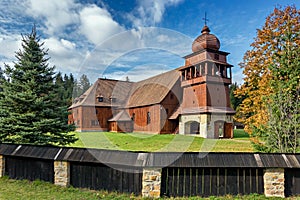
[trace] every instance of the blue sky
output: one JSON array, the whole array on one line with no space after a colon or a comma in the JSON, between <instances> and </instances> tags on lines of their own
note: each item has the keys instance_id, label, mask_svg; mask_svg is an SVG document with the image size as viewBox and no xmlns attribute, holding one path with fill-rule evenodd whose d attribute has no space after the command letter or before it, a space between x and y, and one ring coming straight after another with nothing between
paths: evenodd
<instances>
[{"instance_id":1,"label":"blue sky","mask_svg":"<svg viewBox=\"0 0 300 200\"><path fill-rule=\"evenodd\" d=\"M244 53L249 50L257 29L262 27L266 18L273 10L275 6L295 5L299 9L300 1L280 0L254 0L250 1L240 0L213 0L209 1L197 0L114 0L36 0L0 0L0 68L6 63L12 65L15 60L15 52L20 48L21 34L30 33L32 26L36 24L38 33L45 44L45 48L49 48L50 65L55 65L58 71L65 73L72 73L77 77L84 73L88 75L92 82L99 77L104 77L124 80L128 76L130 80L136 81L179 67L185 63L182 57L192 52L191 47L192 41L199 35L204 23L203 19L205 11L209 20L207 24L213 34L217 36L222 44L220 50L229 52L228 62L234 65L233 72L233 81L241 84L243 75L238 65L242 60Z\"/></svg>"}]
</instances>

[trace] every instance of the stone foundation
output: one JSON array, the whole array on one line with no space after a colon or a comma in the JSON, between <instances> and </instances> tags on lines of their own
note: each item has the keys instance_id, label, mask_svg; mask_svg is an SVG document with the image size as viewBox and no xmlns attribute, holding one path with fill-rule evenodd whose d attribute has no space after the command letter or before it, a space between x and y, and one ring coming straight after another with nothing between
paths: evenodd
<instances>
[{"instance_id":1,"label":"stone foundation","mask_svg":"<svg viewBox=\"0 0 300 200\"><path fill-rule=\"evenodd\" d=\"M143 197L158 198L160 197L161 183L161 177L162 169L143 169L142 188L142 193Z\"/></svg>"},{"instance_id":2,"label":"stone foundation","mask_svg":"<svg viewBox=\"0 0 300 200\"><path fill-rule=\"evenodd\" d=\"M65 161L55 161L54 164L54 184L56 185L68 187L70 183L70 163Z\"/></svg>"},{"instance_id":3,"label":"stone foundation","mask_svg":"<svg viewBox=\"0 0 300 200\"><path fill-rule=\"evenodd\" d=\"M0 177L3 177L5 174L5 157L2 155L0 155Z\"/></svg>"},{"instance_id":4,"label":"stone foundation","mask_svg":"<svg viewBox=\"0 0 300 200\"><path fill-rule=\"evenodd\" d=\"M280 168L273 168L269 169L266 169L264 172L264 177L263 175L264 181L264 193L266 197L280 197L284 198L285 197L284 192L285 188L284 187L284 169Z\"/></svg>"}]
</instances>

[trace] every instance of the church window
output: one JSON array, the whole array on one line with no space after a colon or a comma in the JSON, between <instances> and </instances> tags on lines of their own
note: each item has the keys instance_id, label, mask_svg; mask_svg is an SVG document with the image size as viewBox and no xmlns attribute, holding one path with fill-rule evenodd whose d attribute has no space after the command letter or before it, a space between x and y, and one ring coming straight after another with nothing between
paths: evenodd
<instances>
[{"instance_id":1,"label":"church window","mask_svg":"<svg viewBox=\"0 0 300 200\"><path fill-rule=\"evenodd\" d=\"M98 97L97 96L98 102L103 102L103 96L102 95Z\"/></svg>"},{"instance_id":2,"label":"church window","mask_svg":"<svg viewBox=\"0 0 300 200\"><path fill-rule=\"evenodd\" d=\"M132 116L132 120L134 123L135 119L135 113L133 113Z\"/></svg>"},{"instance_id":3,"label":"church window","mask_svg":"<svg viewBox=\"0 0 300 200\"><path fill-rule=\"evenodd\" d=\"M92 126L96 126L99 125L99 121L97 120L92 120L91 123Z\"/></svg>"},{"instance_id":4,"label":"church window","mask_svg":"<svg viewBox=\"0 0 300 200\"><path fill-rule=\"evenodd\" d=\"M147 112L147 124L150 124L151 122L151 113L149 112Z\"/></svg>"}]
</instances>

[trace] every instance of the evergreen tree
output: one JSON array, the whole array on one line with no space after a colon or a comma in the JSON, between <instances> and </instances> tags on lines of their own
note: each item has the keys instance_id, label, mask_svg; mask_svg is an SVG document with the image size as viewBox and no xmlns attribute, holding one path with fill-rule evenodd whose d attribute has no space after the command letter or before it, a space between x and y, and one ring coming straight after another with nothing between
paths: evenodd
<instances>
[{"instance_id":1,"label":"evergreen tree","mask_svg":"<svg viewBox=\"0 0 300 200\"><path fill-rule=\"evenodd\" d=\"M84 74L80 77L79 81L80 95L82 94L89 89L91 85L89 80L87 76Z\"/></svg>"},{"instance_id":2,"label":"evergreen tree","mask_svg":"<svg viewBox=\"0 0 300 200\"><path fill-rule=\"evenodd\" d=\"M0 67L0 92L4 91L3 90L2 85L3 87L4 82L6 81L3 73L3 71Z\"/></svg>"},{"instance_id":3,"label":"evergreen tree","mask_svg":"<svg viewBox=\"0 0 300 200\"><path fill-rule=\"evenodd\" d=\"M88 75L83 74L80 78L79 81L75 80L74 83L73 97L76 98L74 97L79 97L81 95L91 87L90 81L89 80L87 76Z\"/></svg>"},{"instance_id":4,"label":"evergreen tree","mask_svg":"<svg viewBox=\"0 0 300 200\"><path fill-rule=\"evenodd\" d=\"M65 96L66 100L67 98L67 103L68 107L71 106L73 98L73 92L75 81L74 77L73 76L71 72L69 76L66 73L64 76L64 82Z\"/></svg>"},{"instance_id":5,"label":"evergreen tree","mask_svg":"<svg viewBox=\"0 0 300 200\"><path fill-rule=\"evenodd\" d=\"M3 96L0 100L0 142L25 143L47 145L45 144L56 145L63 145L75 142L78 138L67 132L74 131L74 125L67 125L67 119L68 113L65 105L58 99L57 88L54 82L54 67L48 67L47 50L44 50L43 46L36 34L36 28L34 27L29 35L22 36L22 50L16 52L17 63L16 61L13 68L5 64L5 74L9 80L4 83L3 88Z\"/></svg>"},{"instance_id":6,"label":"evergreen tree","mask_svg":"<svg viewBox=\"0 0 300 200\"><path fill-rule=\"evenodd\" d=\"M235 110L237 110L239 106L242 102L245 97L243 96L236 96L235 93L239 87L237 83L235 82L234 84L230 85L229 89L230 91L230 99L231 107Z\"/></svg>"}]
</instances>

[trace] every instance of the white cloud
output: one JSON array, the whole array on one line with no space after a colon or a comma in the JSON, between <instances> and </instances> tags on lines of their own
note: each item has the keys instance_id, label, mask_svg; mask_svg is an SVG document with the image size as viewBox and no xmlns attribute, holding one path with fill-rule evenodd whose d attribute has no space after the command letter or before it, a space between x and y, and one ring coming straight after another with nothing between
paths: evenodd
<instances>
[{"instance_id":1,"label":"white cloud","mask_svg":"<svg viewBox=\"0 0 300 200\"><path fill-rule=\"evenodd\" d=\"M133 23L135 27L146 26L154 26L161 21L166 8L170 6L175 6L184 0L155 0L151 1L147 0L142 0L140 1L136 1L139 3L136 9L132 13L128 15L129 21L130 19Z\"/></svg>"},{"instance_id":2,"label":"white cloud","mask_svg":"<svg viewBox=\"0 0 300 200\"><path fill-rule=\"evenodd\" d=\"M58 39L54 37L50 37L50 38L44 40L45 43L45 47L49 49L49 53L50 59L49 61L51 65L55 65L56 66L58 71L63 71L61 72L67 73L74 72L72 73L78 72L80 64L84 61L84 57L81 52L76 49L76 44L65 39Z\"/></svg>"},{"instance_id":3,"label":"white cloud","mask_svg":"<svg viewBox=\"0 0 300 200\"><path fill-rule=\"evenodd\" d=\"M0 35L0 54L3 58L4 56L6 60L15 60L15 52L17 52L20 48L21 50L21 35Z\"/></svg>"},{"instance_id":4,"label":"white cloud","mask_svg":"<svg viewBox=\"0 0 300 200\"><path fill-rule=\"evenodd\" d=\"M87 7L86 7L81 10L79 14L81 23L80 28L80 32L91 42L96 45L102 42L113 35L118 33L124 31L124 28L117 23L117 22L112 19L112 17L108 11L95 5L91 5Z\"/></svg>"},{"instance_id":5,"label":"white cloud","mask_svg":"<svg viewBox=\"0 0 300 200\"><path fill-rule=\"evenodd\" d=\"M46 0L40 1L42 0L29 0L28 7L26 11L27 14L37 19L43 18L45 20L45 24L47 29L46 32L51 35L55 33L57 33L61 32L64 27L70 24L72 24L78 22L78 15L75 9L79 6L74 3L74 0L49 0L51 1Z\"/></svg>"}]
</instances>

